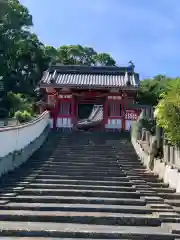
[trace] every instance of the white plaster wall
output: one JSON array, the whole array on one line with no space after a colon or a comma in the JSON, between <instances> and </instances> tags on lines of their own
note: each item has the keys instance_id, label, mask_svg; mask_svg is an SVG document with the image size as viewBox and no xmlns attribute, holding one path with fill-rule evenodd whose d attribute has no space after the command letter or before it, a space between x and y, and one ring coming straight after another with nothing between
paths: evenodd
<instances>
[{"instance_id":1,"label":"white plaster wall","mask_svg":"<svg viewBox=\"0 0 180 240\"><path fill-rule=\"evenodd\" d=\"M72 128L73 127L72 120L71 118L63 117L62 118L60 117L58 118L57 119L57 128Z\"/></svg>"},{"instance_id":2,"label":"white plaster wall","mask_svg":"<svg viewBox=\"0 0 180 240\"><path fill-rule=\"evenodd\" d=\"M108 122L105 126L105 128L110 129L122 129L122 120L120 119L108 119Z\"/></svg>"},{"instance_id":3,"label":"white plaster wall","mask_svg":"<svg viewBox=\"0 0 180 240\"><path fill-rule=\"evenodd\" d=\"M45 112L42 114L36 119L28 123L14 127L0 128L0 157L3 157L14 151L23 149L26 146L31 142L35 140L36 138L40 136L40 135L49 123L49 112Z\"/></svg>"},{"instance_id":4,"label":"white plaster wall","mask_svg":"<svg viewBox=\"0 0 180 240\"><path fill-rule=\"evenodd\" d=\"M31 143L29 144L23 149L18 152L16 152L9 154L4 157L0 158L0 177L5 174L16 169L17 167L21 166L21 164L27 161L33 154L36 151L40 148L46 139L48 135L49 132L47 128L44 132Z\"/></svg>"},{"instance_id":5,"label":"white plaster wall","mask_svg":"<svg viewBox=\"0 0 180 240\"><path fill-rule=\"evenodd\" d=\"M172 167L167 164L166 164L159 159L155 159L154 163L154 167L153 172L159 175L160 178L163 179L164 182L169 184L170 187L176 189L176 192L180 193L180 171L179 173L178 169L172 169ZM143 151L141 147L136 141L133 137L131 140L135 150L141 161L148 169L150 159L149 155Z\"/></svg>"}]
</instances>

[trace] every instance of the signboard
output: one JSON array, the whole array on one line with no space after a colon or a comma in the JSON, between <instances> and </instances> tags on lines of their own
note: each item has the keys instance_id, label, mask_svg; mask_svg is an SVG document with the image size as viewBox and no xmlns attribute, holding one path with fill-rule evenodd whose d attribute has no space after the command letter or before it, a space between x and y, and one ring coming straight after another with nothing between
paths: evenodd
<instances>
[{"instance_id":1,"label":"signboard","mask_svg":"<svg viewBox=\"0 0 180 240\"><path fill-rule=\"evenodd\" d=\"M112 92L117 92L115 93L119 92L120 88L113 88L109 91Z\"/></svg>"},{"instance_id":2,"label":"signboard","mask_svg":"<svg viewBox=\"0 0 180 240\"><path fill-rule=\"evenodd\" d=\"M137 110L126 110L125 119L128 120L137 120L138 119L138 115L136 111Z\"/></svg>"},{"instance_id":3,"label":"signboard","mask_svg":"<svg viewBox=\"0 0 180 240\"><path fill-rule=\"evenodd\" d=\"M121 100L123 98L120 96L108 96L108 99L113 100Z\"/></svg>"},{"instance_id":4,"label":"signboard","mask_svg":"<svg viewBox=\"0 0 180 240\"><path fill-rule=\"evenodd\" d=\"M72 95L61 95L61 94L57 97L63 99L68 99L72 98Z\"/></svg>"}]
</instances>

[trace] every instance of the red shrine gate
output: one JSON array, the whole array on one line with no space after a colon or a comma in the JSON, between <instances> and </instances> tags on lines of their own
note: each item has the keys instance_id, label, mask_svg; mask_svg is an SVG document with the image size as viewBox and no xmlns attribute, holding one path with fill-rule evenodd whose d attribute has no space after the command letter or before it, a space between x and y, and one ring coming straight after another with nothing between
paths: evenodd
<instances>
[{"instance_id":1,"label":"red shrine gate","mask_svg":"<svg viewBox=\"0 0 180 240\"><path fill-rule=\"evenodd\" d=\"M73 71L68 65L68 71L66 66L60 66L60 70L56 65L52 71L51 69L45 73L41 81L41 85L40 86L46 89L47 98L47 102L50 107L49 109L51 113L51 127L56 128L71 129L76 128L78 121L78 106L81 104L98 104L103 106L103 117L99 128L106 130L129 130L132 122L137 119L140 110L129 108L129 104L135 103L135 99L137 88L136 86L122 86L122 79L133 83L135 75L130 67L125 69L124 73L121 68L113 67L103 67L104 72L102 75L102 67L85 67L78 67L78 70L74 71L75 66L73 66ZM66 82L70 79L78 77L78 81L84 77L93 77L94 83L89 86L82 81L78 84L74 81L71 85ZM109 84L104 82L102 86L97 85L97 79L99 79L103 82L109 78ZM116 80L115 86L112 86L111 80ZM64 78L67 80L62 79L63 83L58 81L59 78ZM64 68L66 68L66 72L64 74ZM48 78L51 79L49 82Z\"/></svg>"}]
</instances>

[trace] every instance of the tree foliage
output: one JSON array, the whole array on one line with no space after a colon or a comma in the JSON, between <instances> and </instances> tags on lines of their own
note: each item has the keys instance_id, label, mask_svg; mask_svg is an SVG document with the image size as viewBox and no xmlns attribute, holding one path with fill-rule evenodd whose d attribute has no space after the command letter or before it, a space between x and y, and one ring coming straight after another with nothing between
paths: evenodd
<instances>
[{"instance_id":1,"label":"tree foliage","mask_svg":"<svg viewBox=\"0 0 180 240\"><path fill-rule=\"evenodd\" d=\"M105 53L98 53L92 48L88 47L84 47L80 45L64 45L56 49L54 47L50 46L46 46L45 49L46 54L51 58L49 59L52 63L56 63L56 62L67 65L86 65L90 66L94 65L107 66L115 66L116 62L115 61L109 54Z\"/></svg>"},{"instance_id":2,"label":"tree foliage","mask_svg":"<svg viewBox=\"0 0 180 240\"><path fill-rule=\"evenodd\" d=\"M44 70L46 70L50 64L58 63L65 64L94 65L116 65L114 60L108 53L98 53L92 48L79 45L65 45L55 49L53 46L44 46L35 34L30 31L30 27L33 26L32 18L27 8L20 4L19 0L7 0L5 1L0 1L0 108L5 107L9 110L9 99L8 92L18 93L22 93L31 97L35 95L34 91L39 81Z\"/></svg>"},{"instance_id":3,"label":"tree foliage","mask_svg":"<svg viewBox=\"0 0 180 240\"><path fill-rule=\"evenodd\" d=\"M178 80L171 82L171 84L167 92L162 94L161 97L162 97L157 106L155 112L156 117L157 121L157 124L164 129L165 136L168 141L173 144L180 144L180 81Z\"/></svg>"},{"instance_id":4,"label":"tree foliage","mask_svg":"<svg viewBox=\"0 0 180 240\"><path fill-rule=\"evenodd\" d=\"M172 82L176 81L177 80L178 82L178 79L170 78L163 75L158 75L151 79L144 79L140 84L140 88L138 92L137 99L137 100L139 103L149 105L156 106L161 98L162 94L163 93L167 93L167 91L171 88ZM179 80L180 82L180 79Z\"/></svg>"}]
</instances>

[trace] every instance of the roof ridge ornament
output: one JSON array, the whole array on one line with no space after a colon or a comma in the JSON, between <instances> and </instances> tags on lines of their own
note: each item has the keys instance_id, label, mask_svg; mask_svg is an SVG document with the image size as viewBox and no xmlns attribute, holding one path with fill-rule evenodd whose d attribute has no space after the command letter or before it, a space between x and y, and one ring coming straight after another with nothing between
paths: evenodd
<instances>
[{"instance_id":1,"label":"roof ridge ornament","mask_svg":"<svg viewBox=\"0 0 180 240\"><path fill-rule=\"evenodd\" d=\"M133 70L134 73L135 66L132 60L129 61L130 66Z\"/></svg>"}]
</instances>

